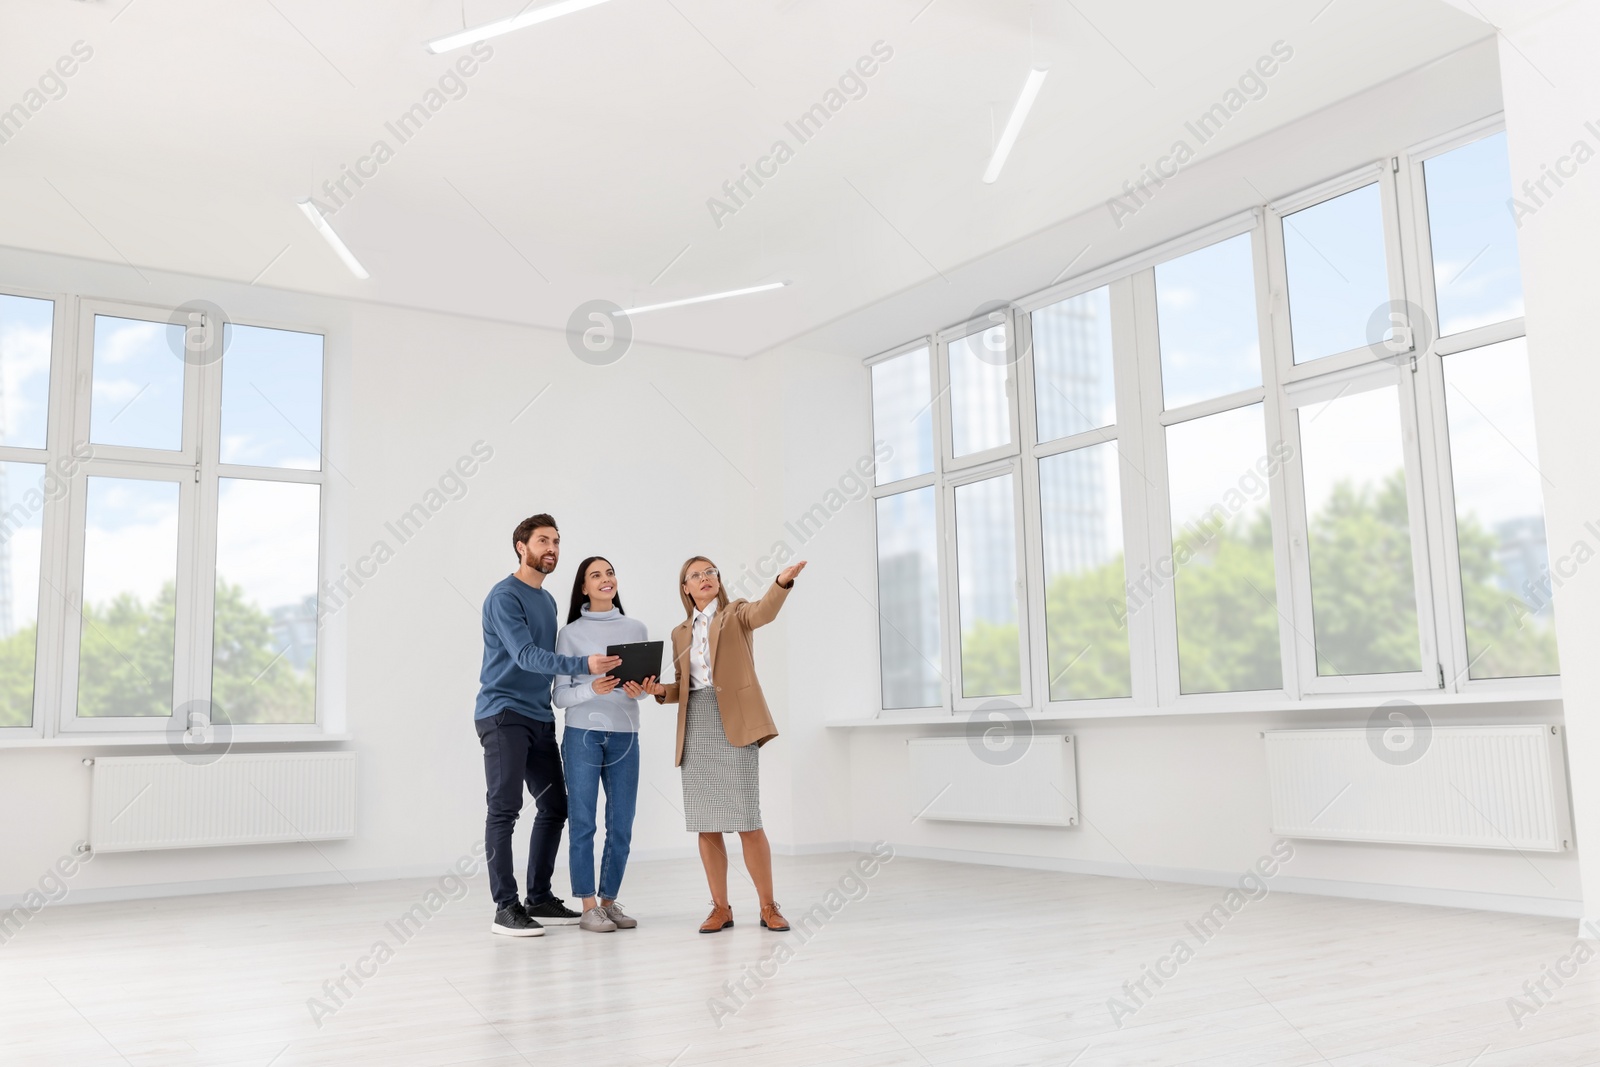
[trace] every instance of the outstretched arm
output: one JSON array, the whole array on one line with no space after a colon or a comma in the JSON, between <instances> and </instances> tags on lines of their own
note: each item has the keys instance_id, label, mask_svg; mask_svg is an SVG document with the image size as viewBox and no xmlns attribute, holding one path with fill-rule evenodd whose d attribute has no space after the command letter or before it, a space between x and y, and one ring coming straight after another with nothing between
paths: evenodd
<instances>
[{"instance_id":1,"label":"outstretched arm","mask_svg":"<svg viewBox=\"0 0 1600 1067\"><path fill-rule=\"evenodd\" d=\"M807 561L802 560L780 571L773 584L760 599L744 605L743 616L748 626L755 628L766 625L775 619L794 584L795 578L807 566Z\"/></svg>"}]
</instances>

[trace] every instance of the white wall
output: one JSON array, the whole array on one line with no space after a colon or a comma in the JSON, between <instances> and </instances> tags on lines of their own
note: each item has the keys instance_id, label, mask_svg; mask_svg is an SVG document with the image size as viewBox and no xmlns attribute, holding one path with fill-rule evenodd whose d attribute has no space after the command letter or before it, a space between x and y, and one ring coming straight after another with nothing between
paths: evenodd
<instances>
[{"instance_id":1,"label":"white wall","mask_svg":"<svg viewBox=\"0 0 1600 1067\"><path fill-rule=\"evenodd\" d=\"M1558 559L1582 540L1592 552L1600 546L1585 524L1600 522L1600 481L1595 478L1594 403L1600 392L1600 368L1594 356L1594 295L1600 287L1600 264L1595 257L1595 235L1600 232L1600 165L1593 158L1600 149L1600 73L1593 64L1593 43L1600 38L1600 4L1593 0L1570 3L1485 0L1477 14L1505 28L1499 40L1513 184L1520 202L1535 211L1523 217L1519 236L1526 305L1528 346L1545 500L1548 544ZM1600 574L1591 562L1565 574L1555 597L1558 643L1562 665L1579 855L1582 861L1584 916L1600 921L1600 783L1593 771L1600 762L1600 662L1593 653L1600 638ZM1567 171L1559 186L1545 176L1552 169ZM1522 183L1545 180L1544 190L1525 191Z\"/></svg>"},{"instance_id":2,"label":"white wall","mask_svg":"<svg viewBox=\"0 0 1600 1067\"><path fill-rule=\"evenodd\" d=\"M888 839L905 853L1111 874L1229 883L1271 846L1268 787L1259 731L1287 725L1364 725L1370 710L1105 719L1050 724L1075 736L1083 826L1066 830L912 821L905 739L961 727L878 726L828 730L823 720L869 717L877 713L877 617L860 594L876 599L871 502L850 503L809 546L811 588L788 610L788 731L781 750L797 768L796 844ZM1073 269L1083 272L1260 202L1259 194L1278 197L1498 111L1498 74L1492 45L1478 46L1184 171L1121 231L1101 208L981 262L947 270L950 280L907 292L809 339L761 357L790 399L784 414L785 514L797 514L816 500L869 445L869 381L860 359L966 317L983 298L1018 297L1043 287L1087 244L1093 249ZM1301 890L1576 916L1579 896L1578 859L1572 854L1528 856L1499 851L1302 842L1277 886ZM1560 720L1559 709L1543 706L1429 708L1435 723ZM1569 691L1578 652L1562 644ZM1530 350L1538 343L1530 292ZM1573 312L1588 303L1569 293Z\"/></svg>"},{"instance_id":3,"label":"white wall","mask_svg":"<svg viewBox=\"0 0 1600 1067\"><path fill-rule=\"evenodd\" d=\"M262 319L325 327L336 379L331 397L333 488L342 505L342 527L328 551L350 563L383 537L396 554L332 619L349 645L341 703L360 758L358 836L347 842L100 856L73 880L74 899L249 885L319 883L440 871L481 839L484 808L481 751L471 722L481 651L479 606L489 586L515 567L509 532L527 513L550 510L563 525L563 562L548 585L564 609L576 563L586 554L603 553L616 564L626 607L660 638L682 618L675 577L685 556L704 551L723 561L751 555L747 531L763 487L749 449L757 417L753 363L637 345L616 365L595 368L575 358L561 333L145 272L148 282L125 267L0 249L0 284L173 306L198 296L217 302L236 320ZM96 748L0 747L0 900L18 897L88 831L89 772L80 761ZM636 851L691 855L692 840L683 829L678 775L671 765L672 711L647 702ZM383 527L419 500L480 439L495 450L460 500L451 501L403 546ZM555 878L559 892L568 889L564 855Z\"/></svg>"}]
</instances>

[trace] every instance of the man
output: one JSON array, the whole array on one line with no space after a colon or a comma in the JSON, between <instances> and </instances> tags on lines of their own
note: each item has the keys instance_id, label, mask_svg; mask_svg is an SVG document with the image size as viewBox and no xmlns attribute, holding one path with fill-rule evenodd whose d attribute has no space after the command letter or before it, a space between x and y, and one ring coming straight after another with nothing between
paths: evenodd
<instances>
[{"instance_id":1,"label":"man","mask_svg":"<svg viewBox=\"0 0 1600 1067\"><path fill-rule=\"evenodd\" d=\"M492 588L483 605L484 652L474 719L484 752L487 787L486 858L496 909L493 933L521 937L542 936L544 923L569 925L581 918L552 893L551 878L568 806L550 699L554 675L604 674L622 663L618 656L558 656L554 651L557 625L556 604L541 582L558 565L560 537L554 518L541 512L520 522L511 535L520 566ZM512 834L522 807L524 782L538 805L530 837L527 904L520 900L512 863Z\"/></svg>"}]
</instances>

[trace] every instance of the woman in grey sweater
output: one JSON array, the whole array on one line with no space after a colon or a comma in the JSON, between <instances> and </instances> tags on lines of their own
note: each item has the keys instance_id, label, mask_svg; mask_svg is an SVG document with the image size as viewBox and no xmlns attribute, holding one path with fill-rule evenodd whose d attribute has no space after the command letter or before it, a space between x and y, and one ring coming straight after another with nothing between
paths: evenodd
<instances>
[{"instance_id":1,"label":"woman in grey sweater","mask_svg":"<svg viewBox=\"0 0 1600 1067\"><path fill-rule=\"evenodd\" d=\"M584 899L579 928L597 933L636 927L637 923L615 903L630 849L639 775L639 701L655 678L619 686L616 678L608 675L556 676L551 701L565 712L562 754L568 798L569 862L573 895ZM582 561L575 579L567 624L557 636L556 651L568 655L588 655L612 645L648 640L645 624L624 614L612 565L604 557L593 556ZM599 790L603 785L606 797L606 836L597 891L595 876L594 843Z\"/></svg>"}]
</instances>

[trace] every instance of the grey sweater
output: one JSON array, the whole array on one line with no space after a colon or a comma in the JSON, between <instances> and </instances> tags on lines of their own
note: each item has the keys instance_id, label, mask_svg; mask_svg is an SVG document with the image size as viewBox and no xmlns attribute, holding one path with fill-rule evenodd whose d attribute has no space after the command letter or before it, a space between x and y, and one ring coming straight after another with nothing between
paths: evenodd
<instances>
[{"instance_id":1,"label":"grey sweater","mask_svg":"<svg viewBox=\"0 0 1600 1067\"><path fill-rule=\"evenodd\" d=\"M552 692L552 704L565 710L565 725L570 728L624 732L639 732L639 713L637 702L627 696L620 685L609 694L599 695L590 686L598 675L557 675ZM566 625L557 636L556 651L561 654L576 656L604 654L607 646L648 640L647 629L643 623L615 610L595 614L584 604L580 618Z\"/></svg>"}]
</instances>

